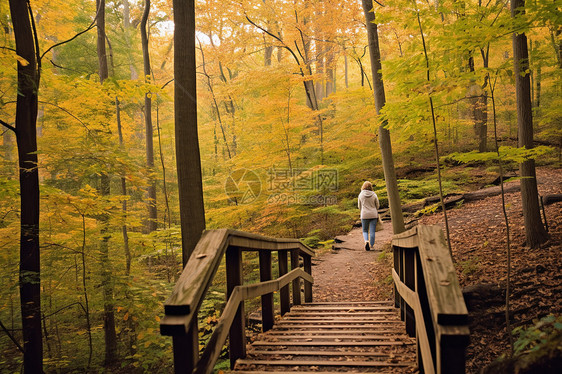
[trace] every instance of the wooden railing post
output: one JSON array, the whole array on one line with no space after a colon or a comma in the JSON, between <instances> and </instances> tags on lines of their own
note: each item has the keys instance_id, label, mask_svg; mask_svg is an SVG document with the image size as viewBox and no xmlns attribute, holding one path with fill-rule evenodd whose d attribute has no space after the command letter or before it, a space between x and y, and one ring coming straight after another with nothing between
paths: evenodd
<instances>
[{"instance_id":1,"label":"wooden railing post","mask_svg":"<svg viewBox=\"0 0 562 374\"><path fill-rule=\"evenodd\" d=\"M237 359L246 357L245 315L244 308L244 302L241 302L233 321L230 330L229 348L231 369L233 368ZM235 287L243 284L242 259L242 250L238 247L229 246L226 252L226 266L227 288L227 300L229 299Z\"/></svg>"},{"instance_id":2,"label":"wooden railing post","mask_svg":"<svg viewBox=\"0 0 562 374\"><path fill-rule=\"evenodd\" d=\"M283 315L290 311L290 291L288 285L281 288L279 292L280 292L280 303L281 315ZM279 250L278 253L279 273L279 277L280 277L288 273L288 254L286 250Z\"/></svg>"},{"instance_id":3,"label":"wooden railing post","mask_svg":"<svg viewBox=\"0 0 562 374\"><path fill-rule=\"evenodd\" d=\"M415 260L415 256L418 249L416 248L403 249L404 255L404 261L403 265L404 273L403 281L409 288L415 292L417 292L416 287ZM405 324L407 334L411 337L416 336L414 310L409 306L405 303Z\"/></svg>"},{"instance_id":4,"label":"wooden railing post","mask_svg":"<svg viewBox=\"0 0 562 374\"><path fill-rule=\"evenodd\" d=\"M469 342L467 337L464 339L448 339L442 336L438 343L439 347L437 357L437 374L444 374L448 373L463 374L465 373L465 355L466 347Z\"/></svg>"},{"instance_id":5,"label":"wooden railing post","mask_svg":"<svg viewBox=\"0 0 562 374\"><path fill-rule=\"evenodd\" d=\"M261 296L261 305L262 309L261 313L262 317L262 327L264 333L269 330L273 327L274 321L274 314L273 293L269 293ZM259 251L260 279L261 282L268 281L272 279L272 262L271 251L267 250Z\"/></svg>"},{"instance_id":6,"label":"wooden railing post","mask_svg":"<svg viewBox=\"0 0 562 374\"><path fill-rule=\"evenodd\" d=\"M301 282L300 278L298 278L293 281L293 305L301 305ZM297 269L299 266L299 251L300 250L296 249L295 250L291 250L291 270Z\"/></svg>"},{"instance_id":7,"label":"wooden railing post","mask_svg":"<svg viewBox=\"0 0 562 374\"><path fill-rule=\"evenodd\" d=\"M400 247L399 252L399 271L398 273L402 282L404 282L404 263L405 249ZM400 317L402 321L405 321L405 308L406 304L403 298L400 298Z\"/></svg>"},{"instance_id":8,"label":"wooden railing post","mask_svg":"<svg viewBox=\"0 0 562 374\"><path fill-rule=\"evenodd\" d=\"M393 246L393 255L394 269L400 277L400 256L401 258L400 248L396 246ZM396 285L393 285L394 295L394 305L397 309L401 307L401 297L397 290Z\"/></svg>"},{"instance_id":9,"label":"wooden railing post","mask_svg":"<svg viewBox=\"0 0 562 374\"><path fill-rule=\"evenodd\" d=\"M192 322L191 327L185 335L179 335L173 336L174 374L191 374L198 360L199 352L197 317L195 316Z\"/></svg>"},{"instance_id":10,"label":"wooden railing post","mask_svg":"<svg viewBox=\"0 0 562 374\"><path fill-rule=\"evenodd\" d=\"M304 284L304 292L305 302L309 303L313 301L312 290L312 284L309 282L305 281ZM311 256L307 255L303 255L304 269L305 272L311 275L312 275L312 262L311 264L312 259Z\"/></svg>"}]
</instances>

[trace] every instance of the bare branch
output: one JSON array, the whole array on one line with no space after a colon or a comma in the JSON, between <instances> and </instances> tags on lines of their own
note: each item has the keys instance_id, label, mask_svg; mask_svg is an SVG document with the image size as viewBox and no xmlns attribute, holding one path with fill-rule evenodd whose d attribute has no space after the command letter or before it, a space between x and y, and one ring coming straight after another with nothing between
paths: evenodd
<instances>
[{"instance_id":1,"label":"bare branch","mask_svg":"<svg viewBox=\"0 0 562 374\"><path fill-rule=\"evenodd\" d=\"M11 130L15 133L17 133L16 128L10 125L2 120L0 120L0 124L4 126L8 129Z\"/></svg>"},{"instance_id":2,"label":"bare branch","mask_svg":"<svg viewBox=\"0 0 562 374\"><path fill-rule=\"evenodd\" d=\"M165 83L165 84L161 86L161 89L163 89L170 83L174 81L174 78L171 79Z\"/></svg>"},{"instance_id":3,"label":"bare branch","mask_svg":"<svg viewBox=\"0 0 562 374\"><path fill-rule=\"evenodd\" d=\"M48 102L42 101L38 101L39 103L44 104L50 105L55 107L59 109L78 121L88 132L89 133L91 134L91 131L83 121L66 109L59 106L55 104Z\"/></svg>"},{"instance_id":4,"label":"bare branch","mask_svg":"<svg viewBox=\"0 0 562 374\"><path fill-rule=\"evenodd\" d=\"M0 320L0 326L16 346L20 352L24 353L24 351L22 347L12 334L10 332Z\"/></svg>"},{"instance_id":5,"label":"bare branch","mask_svg":"<svg viewBox=\"0 0 562 374\"><path fill-rule=\"evenodd\" d=\"M74 69L68 68L62 66L57 64L51 59L50 61L53 66L60 69L67 70L78 73L82 74L85 73Z\"/></svg>"},{"instance_id":6,"label":"bare branch","mask_svg":"<svg viewBox=\"0 0 562 374\"><path fill-rule=\"evenodd\" d=\"M291 48L287 46L283 40L269 31L258 25L249 18L247 14L245 14L246 19L254 26L262 31L266 33L281 43L283 48L287 49L292 55L298 64L300 65L300 62L297 56Z\"/></svg>"},{"instance_id":7,"label":"bare branch","mask_svg":"<svg viewBox=\"0 0 562 374\"><path fill-rule=\"evenodd\" d=\"M8 50L14 52L16 52L16 50L12 48L3 46L0 46L0 49L3 49Z\"/></svg>"}]
</instances>

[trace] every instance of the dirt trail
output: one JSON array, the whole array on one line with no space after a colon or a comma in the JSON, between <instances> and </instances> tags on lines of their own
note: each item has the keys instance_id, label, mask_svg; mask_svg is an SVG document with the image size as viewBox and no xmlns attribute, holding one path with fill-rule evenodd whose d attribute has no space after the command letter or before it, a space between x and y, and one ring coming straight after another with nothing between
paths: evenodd
<instances>
[{"instance_id":1,"label":"dirt trail","mask_svg":"<svg viewBox=\"0 0 562 374\"><path fill-rule=\"evenodd\" d=\"M327 301L331 302L346 301L361 301L390 300L392 290L390 283L383 281L390 276L390 255L384 256L381 262L381 249L391 241L392 235L392 228L390 222L384 222L383 230L376 233L374 250L365 251L361 228L354 228L346 235L336 237L342 241L342 249L329 251L316 257L313 261L312 274L314 278L313 294L316 301Z\"/></svg>"}]
</instances>

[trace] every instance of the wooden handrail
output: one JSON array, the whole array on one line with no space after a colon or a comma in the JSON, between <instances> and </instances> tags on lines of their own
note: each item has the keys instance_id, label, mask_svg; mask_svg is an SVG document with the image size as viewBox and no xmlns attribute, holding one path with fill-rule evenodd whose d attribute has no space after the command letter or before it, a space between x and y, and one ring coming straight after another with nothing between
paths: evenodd
<instances>
[{"instance_id":1,"label":"wooden handrail","mask_svg":"<svg viewBox=\"0 0 562 374\"><path fill-rule=\"evenodd\" d=\"M293 304L300 304L300 278L305 280L305 301L312 301L312 280L310 264L315 252L297 239L279 239L228 229L206 230L202 235L174 288L172 294L164 304L165 314L160 323L160 330L162 335L174 336L174 346L177 341L182 344L193 345L197 334L196 324L198 311L223 257L227 252L227 291L228 299L226 307L198 367L199 372L209 372L214 364L228 333L232 334L243 340L243 301L249 298L262 296L262 313L269 303L268 312L263 317L265 331L267 319L268 324L273 324L273 292L281 290L282 314L289 308L288 284L293 282ZM260 251L260 272L263 282L249 285L241 285L241 251ZM190 372L198 357L183 358L181 352L189 349L178 349L174 348L174 360L177 372ZM271 255L272 251L279 251L279 278L271 281ZM245 356L245 347L231 347L231 363L238 357ZM291 252L291 263L293 270L287 273L287 252ZM298 268L299 256L303 257L305 271ZM187 334L193 337L186 339ZM265 271L265 267L269 267L269 271Z\"/></svg>"},{"instance_id":2,"label":"wooden handrail","mask_svg":"<svg viewBox=\"0 0 562 374\"><path fill-rule=\"evenodd\" d=\"M395 305L401 308L401 315L406 324L406 330L411 335L416 334L421 355L417 360L422 362L425 373L464 373L464 353L469 338L468 321L468 314L451 256L447 249L441 228L437 225L429 226L419 225L410 230L394 236L392 242L395 257L393 275L396 290Z\"/></svg>"},{"instance_id":3,"label":"wooden handrail","mask_svg":"<svg viewBox=\"0 0 562 374\"><path fill-rule=\"evenodd\" d=\"M409 305L413 308L415 315L417 336L422 357L423 368L425 374L434 374L435 370L431 351L428 336L426 332L426 328L420 301L418 295L407 287L402 281L401 283L399 276L393 268L392 270L392 277L400 295L406 302Z\"/></svg>"}]
</instances>

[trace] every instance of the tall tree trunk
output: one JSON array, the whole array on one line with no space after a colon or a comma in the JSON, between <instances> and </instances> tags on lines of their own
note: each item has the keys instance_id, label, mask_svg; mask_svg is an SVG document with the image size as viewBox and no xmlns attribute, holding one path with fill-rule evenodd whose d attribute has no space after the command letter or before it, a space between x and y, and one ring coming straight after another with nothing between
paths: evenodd
<instances>
[{"instance_id":1,"label":"tall tree trunk","mask_svg":"<svg viewBox=\"0 0 562 374\"><path fill-rule=\"evenodd\" d=\"M175 25L174 36L174 100L176 156L178 179L180 218L181 223L183 267L185 267L205 227L205 216L203 194L200 156L197 125L197 107L195 37L195 0L173 0L174 18ZM184 347L184 352L174 352L174 364L177 370L191 372L198 359L198 336L197 319L195 319L184 337L174 337L175 341L181 340Z\"/></svg>"},{"instance_id":2,"label":"tall tree trunk","mask_svg":"<svg viewBox=\"0 0 562 374\"><path fill-rule=\"evenodd\" d=\"M13 135L11 131L5 131L3 134L3 156L6 161L11 162L13 159ZM7 177L10 178L9 174Z\"/></svg>"},{"instance_id":3,"label":"tall tree trunk","mask_svg":"<svg viewBox=\"0 0 562 374\"><path fill-rule=\"evenodd\" d=\"M130 23L130 7L129 0L123 0L123 22L125 34L125 38L128 45L131 45L131 38L133 29ZM129 65L131 80L136 80L138 77L138 73L134 65L132 54L129 49L128 53Z\"/></svg>"},{"instance_id":4,"label":"tall tree trunk","mask_svg":"<svg viewBox=\"0 0 562 374\"><path fill-rule=\"evenodd\" d=\"M104 304L103 318L104 322L105 356L104 365L109 366L113 365L117 359L117 342L114 312L113 286L111 264L109 257L109 218L107 214L103 214L100 219L102 240L100 244L100 262ZM100 83L102 84L109 76L105 42L106 38L105 33L105 0L97 0L96 3L98 11L97 24L97 49ZM102 196L108 197L110 193L110 178L104 171L100 177L100 192Z\"/></svg>"},{"instance_id":5,"label":"tall tree trunk","mask_svg":"<svg viewBox=\"0 0 562 374\"><path fill-rule=\"evenodd\" d=\"M479 152L486 152L487 116L487 100L486 95L482 88L476 82L475 78L471 78L471 82L468 90L470 98L469 100L472 111L472 115L474 134L478 142L478 146ZM468 68L470 72L475 72L475 67L474 58L471 51L468 60ZM486 58L484 62L486 65Z\"/></svg>"},{"instance_id":6,"label":"tall tree trunk","mask_svg":"<svg viewBox=\"0 0 562 374\"><path fill-rule=\"evenodd\" d=\"M349 88L348 75L348 58L347 53L344 49L344 77L345 85L346 89Z\"/></svg>"},{"instance_id":7,"label":"tall tree trunk","mask_svg":"<svg viewBox=\"0 0 562 374\"><path fill-rule=\"evenodd\" d=\"M324 73L325 75L325 57L326 47L323 41L324 37L322 30L321 25L324 14L324 4L323 0L315 1L315 15L316 21L314 22L315 48L315 57L316 73L319 77L315 84L316 97L319 102L323 100L326 95L324 90L325 80Z\"/></svg>"},{"instance_id":8,"label":"tall tree trunk","mask_svg":"<svg viewBox=\"0 0 562 374\"><path fill-rule=\"evenodd\" d=\"M265 41L265 36L264 39L264 66L271 66L272 62L273 46L267 44L267 41Z\"/></svg>"},{"instance_id":9,"label":"tall tree trunk","mask_svg":"<svg viewBox=\"0 0 562 374\"><path fill-rule=\"evenodd\" d=\"M193 0L188 1L174 0L173 4L174 8L175 29L174 36L174 65L175 85L174 101L177 166L179 190L180 212L182 237L183 259L184 267L205 228L205 218L202 183L200 155L197 127L196 72L195 47L195 12Z\"/></svg>"},{"instance_id":10,"label":"tall tree trunk","mask_svg":"<svg viewBox=\"0 0 562 374\"><path fill-rule=\"evenodd\" d=\"M126 222L127 212L127 201L125 197L122 203L122 209L125 222L122 226L122 233L124 249L125 256L126 262L126 276L130 276L131 258L131 254L129 245L128 230ZM116 109L117 127L118 131L119 143L120 148L124 150L124 144L120 112L120 103L118 98L115 99ZM121 175L121 193L124 197L127 195L127 191L126 180L125 175Z\"/></svg>"},{"instance_id":11,"label":"tall tree trunk","mask_svg":"<svg viewBox=\"0 0 562 374\"><path fill-rule=\"evenodd\" d=\"M518 137L518 147L534 148L533 139L533 132L530 81L528 59L527 39L525 33L514 33L513 38L514 72L516 87L517 109ZM526 240L528 245L532 248L536 248L547 239L547 234L541 220L538 199L538 194L534 160L529 160L520 164L521 188L522 203L524 216ZM511 0L511 12L513 19L524 14L524 0Z\"/></svg>"},{"instance_id":12,"label":"tall tree trunk","mask_svg":"<svg viewBox=\"0 0 562 374\"><path fill-rule=\"evenodd\" d=\"M20 202L20 266L19 279L24 357L23 368L25 374L43 373L42 365L43 355L41 323L39 223L39 214L40 196L39 185L36 126L38 106L38 88L40 80L40 62L36 57L35 41L31 22L33 16L27 2L19 0L10 0L9 4L16 45L16 53L28 63L24 66L21 62L17 63L17 93L15 128L19 162Z\"/></svg>"},{"instance_id":13,"label":"tall tree trunk","mask_svg":"<svg viewBox=\"0 0 562 374\"><path fill-rule=\"evenodd\" d=\"M149 234L157 229L157 215L156 192L156 185L153 174L154 170L154 155L153 136L152 113L152 108L151 93L147 92L145 95L144 115L145 121L146 157L146 163L149 174L149 186L147 187L148 203L148 219L146 223L146 230ZM147 27L147 23L150 11L150 0L145 0L145 6L140 26L144 68L145 82L149 82L147 78L151 76L151 68L149 52Z\"/></svg>"},{"instance_id":14,"label":"tall tree trunk","mask_svg":"<svg viewBox=\"0 0 562 374\"><path fill-rule=\"evenodd\" d=\"M303 62L305 66L305 70L308 75L312 75L312 71L310 58L311 54L310 47L310 38L306 36L309 26L308 27L309 21L306 15L303 19L303 24L304 32L301 32L301 43L302 41L304 55L302 56ZM303 82L305 90L306 96L306 100L307 106L313 110L317 110L319 98L316 91L314 81L311 79ZM310 0L304 0L305 9L307 9L310 7ZM305 74L302 75L305 77Z\"/></svg>"},{"instance_id":15,"label":"tall tree trunk","mask_svg":"<svg viewBox=\"0 0 562 374\"><path fill-rule=\"evenodd\" d=\"M384 127L385 123L382 123L379 127L379 141L387 191L388 195L390 211L394 235L395 234L405 231L405 228L397 182L393 159L391 142L389 130ZM381 110L385 104L385 95L381 69L381 61L377 26L374 13L372 0L362 0L363 8L366 20L372 73L376 113L379 115Z\"/></svg>"},{"instance_id":16,"label":"tall tree trunk","mask_svg":"<svg viewBox=\"0 0 562 374\"><path fill-rule=\"evenodd\" d=\"M321 101L325 98L324 87L324 78L319 78L324 75L324 69L325 65L324 58L324 48L323 43L318 40L316 42L316 73L319 77L315 83L316 100ZM321 34L317 35L317 39L321 39Z\"/></svg>"},{"instance_id":17,"label":"tall tree trunk","mask_svg":"<svg viewBox=\"0 0 562 374\"><path fill-rule=\"evenodd\" d=\"M534 104L536 111L536 113L538 113L540 106L541 93L542 73L542 66L541 59L537 57L536 65L537 65L536 69L535 90L535 97ZM535 47L537 51L540 49L540 43L541 42L537 41L535 43Z\"/></svg>"},{"instance_id":18,"label":"tall tree trunk","mask_svg":"<svg viewBox=\"0 0 562 374\"><path fill-rule=\"evenodd\" d=\"M326 56L326 77L325 96L327 97L332 94L335 90L335 61L334 44L332 43L325 48Z\"/></svg>"}]
</instances>

